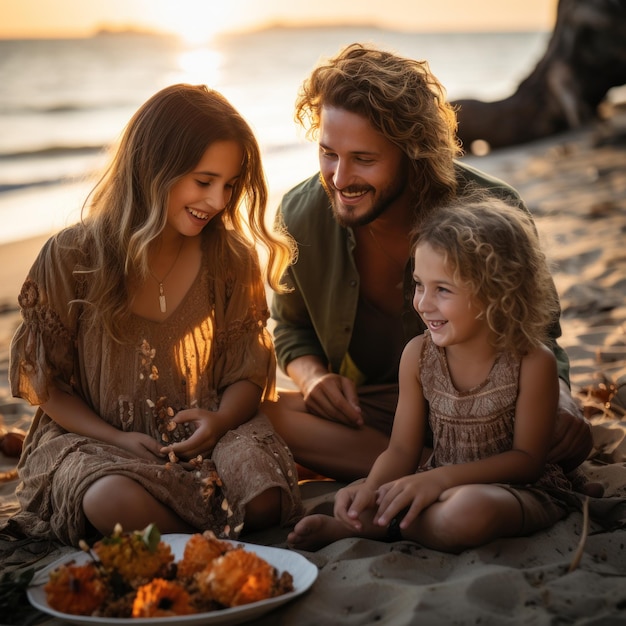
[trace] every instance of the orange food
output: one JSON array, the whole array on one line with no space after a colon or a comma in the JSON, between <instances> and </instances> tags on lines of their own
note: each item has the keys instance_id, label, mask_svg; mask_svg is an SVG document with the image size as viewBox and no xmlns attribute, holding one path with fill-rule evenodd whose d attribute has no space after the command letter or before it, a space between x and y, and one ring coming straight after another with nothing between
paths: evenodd
<instances>
[{"instance_id":1,"label":"orange food","mask_svg":"<svg viewBox=\"0 0 626 626\"><path fill-rule=\"evenodd\" d=\"M132 617L167 617L181 615L187 615L193 613L193 609L190 603L190 595L178 582L157 578L139 588L132 607Z\"/></svg>"},{"instance_id":2,"label":"orange food","mask_svg":"<svg viewBox=\"0 0 626 626\"><path fill-rule=\"evenodd\" d=\"M279 577L275 568L256 554L240 549L235 549L214 560L201 572L196 575L196 581L201 591L224 606L229 607L239 606L281 595L293 589L293 583L291 575L285 574Z\"/></svg>"},{"instance_id":3,"label":"orange food","mask_svg":"<svg viewBox=\"0 0 626 626\"><path fill-rule=\"evenodd\" d=\"M102 603L108 595L107 583L94 563L90 562L80 566L72 563L60 566L51 572L49 580L44 588L49 606L60 612L77 615L91 615Z\"/></svg>"},{"instance_id":4,"label":"orange food","mask_svg":"<svg viewBox=\"0 0 626 626\"><path fill-rule=\"evenodd\" d=\"M232 544L226 541L219 540L212 531L206 531L202 534L194 534L188 540L185 546L183 557L178 564L178 577L183 578L188 578L207 567L210 562L234 548Z\"/></svg>"},{"instance_id":5,"label":"orange food","mask_svg":"<svg viewBox=\"0 0 626 626\"><path fill-rule=\"evenodd\" d=\"M209 531L192 535L186 541L182 558L175 565L170 546L161 541L160 534L154 525L150 525L143 531L125 532L118 526L111 536L96 542L92 548L85 542L81 542L81 548L93 559L80 566L71 560L52 571L44 589L49 607L66 614L117 618L166 617L187 615L243 605L281 595L294 589L291 573L284 572L280 575L274 567L253 552L246 551L242 546L218 539L215 534Z\"/></svg>"},{"instance_id":6,"label":"orange food","mask_svg":"<svg viewBox=\"0 0 626 626\"><path fill-rule=\"evenodd\" d=\"M157 577L164 576L169 566L175 560L170 548L166 543L159 541L152 548L148 546L141 532L125 533L119 532L110 537L106 537L94 544L93 550L106 570L117 572L125 582L130 583L137 580L145 581Z\"/></svg>"}]
</instances>

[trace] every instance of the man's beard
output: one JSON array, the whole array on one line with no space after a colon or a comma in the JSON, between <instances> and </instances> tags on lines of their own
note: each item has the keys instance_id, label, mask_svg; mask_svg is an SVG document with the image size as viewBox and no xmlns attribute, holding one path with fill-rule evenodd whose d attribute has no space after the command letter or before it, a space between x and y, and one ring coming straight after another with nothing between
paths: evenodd
<instances>
[{"instance_id":1,"label":"man's beard","mask_svg":"<svg viewBox=\"0 0 626 626\"><path fill-rule=\"evenodd\" d=\"M339 224L343 227L349 227L353 228L366 225L371 223L379 217L395 202L402 197L406 190L408 184L407 179L406 172L402 171L394 179L389 186L381 190L378 197L372 206L364 213L354 217L352 210L346 213L345 209L342 213L337 205L336 196L337 192L335 188L330 188L320 173L320 181L326 193L329 198L334 217ZM370 192L374 189L370 186L369 190ZM344 210L346 205L341 205ZM346 190L350 190L349 186Z\"/></svg>"}]
</instances>

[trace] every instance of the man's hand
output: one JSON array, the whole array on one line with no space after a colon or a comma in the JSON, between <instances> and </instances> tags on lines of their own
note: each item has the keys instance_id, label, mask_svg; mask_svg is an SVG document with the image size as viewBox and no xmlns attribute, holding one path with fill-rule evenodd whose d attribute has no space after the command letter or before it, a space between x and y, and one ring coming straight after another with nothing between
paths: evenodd
<instances>
[{"instance_id":1,"label":"man's hand","mask_svg":"<svg viewBox=\"0 0 626 626\"><path fill-rule=\"evenodd\" d=\"M349 379L337 374L325 373L320 376L308 380L302 389L306 407L312 413L320 417L345 424L354 427L359 427L363 425L363 420L354 383Z\"/></svg>"},{"instance_id":2,"label":"man's hand","mask_svg":"<svg viewBox=\"0 0 626 626\"><path fill-rule=\"evenodd\" d=\"M547 461L560 464L567 473L580 465L587 458L593 447L593 440L590 425L584 417L580 406L572 396L569 389L564 381L560 379L560 389L559 404L552 444Z\"/></svg>"},{"instance_id":3,"label":"man's hand","mask_svg":"<svg viewBox=\"0 0 626 626\"><path fill-rule=\"evenodd\" d=\"M286 369L286 373L296 385L302 394L308 412L322 418L358 428L364 424L355 385L349 378L328 372L327 364L323 363L321 359L312 355L304 355L289 362Z\"/></svg>"}]
</instances>

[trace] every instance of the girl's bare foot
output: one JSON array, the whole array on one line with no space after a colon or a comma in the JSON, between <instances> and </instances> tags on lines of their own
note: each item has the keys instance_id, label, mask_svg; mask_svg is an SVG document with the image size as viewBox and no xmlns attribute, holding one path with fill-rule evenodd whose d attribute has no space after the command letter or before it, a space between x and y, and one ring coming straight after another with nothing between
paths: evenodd
<instances>
[{"instance_id":1,"label":"girl's bare foot","mask_svg":"<svg viewBox=\"0 0 626 626\"><path fill-rule=\"evenodd\" d=\"M294 548L315 551L337 540L353 536L355 536L355 532L334 517L321 514L313 514L302 518L295 526L293 530L287 537L287 543Z\"/></svg>"}]
</instances>

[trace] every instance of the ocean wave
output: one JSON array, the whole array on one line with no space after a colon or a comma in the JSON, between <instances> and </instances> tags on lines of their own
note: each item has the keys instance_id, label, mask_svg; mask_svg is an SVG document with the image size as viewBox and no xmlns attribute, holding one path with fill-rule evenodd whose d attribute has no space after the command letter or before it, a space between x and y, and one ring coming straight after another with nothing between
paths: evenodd
<instances>
[{"instance_id":1,"label":"ocean wave","mask_svg":"<svg viewBox=\"0 0 626 626\"><path fill-rule=\"evenodd\" d=\"M30 101L18 102L0 102L0 115L4 116L19 115L46 115L84 113L122 109L133 109L138 106L138 102L134 100L118 100L120 101L94 102L66 102L62 101L54 102L34 102Z\"/></svg>"},{"instance_id":2,"label":"ocean wave","mask_svg":"<svg viewBox=\"0 0 626 626\"><path fill-rule=\"evenodd\" d=\"M63 184L70 182L68 178L64 177L57 177L59 178L40 180L33 180L25 182L15 183L4 183L0 182L0 194L34 188Z\"/></svg>"},{"instance_id":3,"label":"ocean wave","mask_svg":"<svg viewBox=\"0 0 626 626\"><path fill-rule=\"evenodd\" d=\"M61 103L43 104L24 103L14 104L4 104L0 105L0 115L6 115L17 114L22 115L31 113L40 114L71 113L80 111L100 109L104 107L100 106L87 106L77 103Z\"/></svg>"},{"instance_id":4,"label":"ocean wave","mask_svg":"<svg viewBox=\"0 0 626 626\"><path fill-rule=\"evenodd\" d=\"M18 150L7 152L0 152L0 161L13 161L21 159L24 160L36 158L51 158L84 156L95 155L106 150L110 146L107 144L98 144L94 145L87 145L75 146L61 145L49 146L28 150ZM276 154L280 154L303 149L308 149L308 144L302 144L295 142L267 143L262 146L264 153L269 155Z\"/></svg>"},{"instance_id":5,"label":"ocean wave","mask_svg":"<svg viewBox=\"0 0 626 626\"><path fill-rule=\"evenodd\" d=\"M87 145L75 146L61 145L49 146L28 150L19 150L8 152L0 152L0 161L14 161L20 159L47 158L68 157L94 155L108 148L105 144L97 144L95 145Z\"/></svg>"}]
</instances>

